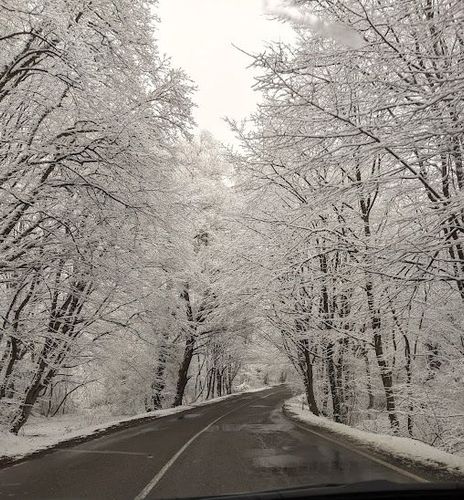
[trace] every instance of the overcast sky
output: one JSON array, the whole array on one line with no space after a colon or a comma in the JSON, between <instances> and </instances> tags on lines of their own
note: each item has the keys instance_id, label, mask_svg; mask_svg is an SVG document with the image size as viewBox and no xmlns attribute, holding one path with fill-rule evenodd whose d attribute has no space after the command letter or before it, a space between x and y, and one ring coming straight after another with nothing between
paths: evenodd
<instances>
[{"instance_id":1,"label":"overcast sky","mask_svg":"<svg viewBox=\"0 0 464 500\"><path fill-rule=\"evenodd\" d=\"M198 107L195 111L195 118L200 128L209 130L220 140L228 142L232 140L232 135L221 118L225 116L240 119L251 113L255 108L258 96L250 87L253 83L252 71L245 69L250 63L249 58L235 49L232 44L252 52L261 50L265 43L272 40L290 41L294 33L289 26L277 21L271 20L263 14L263 0L159 0L159 15L161 19L159 30L159 41L161 50L169 54L172 58L174 65L182 67L197 84L198 91L195 97Z\"/></svg>"}]
</instances>

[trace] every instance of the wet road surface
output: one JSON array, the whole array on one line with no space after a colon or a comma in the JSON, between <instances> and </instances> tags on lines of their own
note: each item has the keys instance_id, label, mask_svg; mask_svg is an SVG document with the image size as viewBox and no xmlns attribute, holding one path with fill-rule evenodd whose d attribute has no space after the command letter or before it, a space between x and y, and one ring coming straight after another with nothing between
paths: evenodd
<instances>
[{"instance_id":1,"label":"wet road surface","mask_svg":"<svg viewBox=\"0 0 464 500\"><path fill-rule=\"evenodd\" d=\"M261 392L245 394L176 415L167 416L153 422L142 424L66 449L61 450L0 470L0 498L97 498L101 499L166 498L214 495L243 492L251 492L309 485L337 484L382 479L398 482L412 482L411 477L317 435L290 421L282 414L281 405L291 394L287 388L281 386Z\"/></svg>"}]
</instances>

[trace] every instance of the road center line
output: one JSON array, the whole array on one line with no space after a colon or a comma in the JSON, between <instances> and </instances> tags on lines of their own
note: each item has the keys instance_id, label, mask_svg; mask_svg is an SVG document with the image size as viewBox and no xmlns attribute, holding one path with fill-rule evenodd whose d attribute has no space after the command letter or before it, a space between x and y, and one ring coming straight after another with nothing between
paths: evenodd
<instances>
[{"instance_id":1,"label":"road center line","mask_svg":"<svg viewBox=\"0 0 464 500\"><path fill-rule=\"evenodd\" d=\"M376 462L401 474L405 476L418 482L424 483L428 483L429 481L421 477L402 469L379 458L375 457L356 448L343 443L311 429L305 426L298 423L292 419L290 420L293 424L307 432L312 433L318 436L335 444L358 454L372 461Z\"/></svg>"},{"instance_id":2,"label":"road center line","mask_svg":"<svg viewBox=\"0 0 464 500\"><path fill-rule=\"evenodd\" d=\"M177 460L193 442L220 420L232 413L250 404L250 401L244 404L227 412L214 420L187 441L171 458L136 497L134 500L142 500L146 498L167 472ZM265 396L259 399L267 397Z\"/></svg>"}]
</instances>

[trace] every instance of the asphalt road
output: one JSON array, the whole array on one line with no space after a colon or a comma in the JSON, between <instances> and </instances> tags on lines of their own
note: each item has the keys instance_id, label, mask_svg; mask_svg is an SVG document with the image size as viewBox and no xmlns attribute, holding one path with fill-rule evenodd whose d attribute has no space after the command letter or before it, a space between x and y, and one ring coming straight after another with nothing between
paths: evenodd
<instances>
[{"instance_id":1,"label":"asphalt road","mask_svg":"<svg viewBox=\"0 0 464 500\"><path fill-rule=\"evenodd\" d=\"M225 494L229 493L258 491L307 485L346 483L382 479L398 482L412 482L410 476L309 431L287 419L281 412L281 404L291 395L287 388L281 386L261 392L245 394L175 415L163 417L151 423L141 424L70 448L61 450L0 470L0 498L83 498L116 499L168 498Z\"/></svg>"}]
</instances>

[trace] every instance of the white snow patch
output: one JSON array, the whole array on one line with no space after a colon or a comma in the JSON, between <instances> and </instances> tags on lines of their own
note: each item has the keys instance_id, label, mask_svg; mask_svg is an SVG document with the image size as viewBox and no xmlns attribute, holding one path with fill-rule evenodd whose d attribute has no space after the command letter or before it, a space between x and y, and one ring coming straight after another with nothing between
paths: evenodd
<instances>
[{"instance_id":1,"label":"white snow patch","mask_svg":"<svg viewBox=\"0 0 464 500\"><path fill-rule=\"evenodd\" d=\"M301 396L297 396L286 401L283 408L297 420L317 428L341 435L351 441L366 446L374 452L394 457L436 469L464 475L464 457L457 456L438 449L420 441L414 439L381 434L376 434L351 427L347 425L334 422L324 417L316 416L307 409L303 408Z\"/></svg>"},{"instance_id":2,"label":"white snow patch","mask_svg":"<svg viewBox=\"0 0 464 500\"><path fill-rule=\"evenodd\" d=\"M338 23L330 22L323 20L312 14L280 0L263 0L263 9L265 13L296 24L296 25L308 27L314 32L320 35L331 38L342 44L355 49L361 49L365 43L361 35L352 28Z\"/></svg>"},{"instance_id":3,"label":"white snow patch","mask_svg":"<svg viewBox=\"0 0 464 500\"><path fill-rule=\"evenodd\" d=\"M49 418L41 417L31 417L18 436L0 431L0 459L5 458L19 459L29 454L52 447L73 439L86 437L124 423L139 420L147 420L179 413L191 409L208 405L244 394L262 391L271 387L261 388L243 391L201 402L172 408L146 412L132 416L110 417L108 415L92 416L93 424L88 424L89 417L84 415L66 415Z\"/></svg>"}]
</instances>

